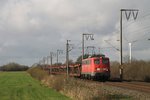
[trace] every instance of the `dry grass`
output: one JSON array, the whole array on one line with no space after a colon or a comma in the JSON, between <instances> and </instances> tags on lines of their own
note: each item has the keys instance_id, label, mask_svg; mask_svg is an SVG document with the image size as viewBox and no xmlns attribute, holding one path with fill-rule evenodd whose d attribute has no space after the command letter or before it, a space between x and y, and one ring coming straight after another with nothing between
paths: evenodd
<instances>
[{"instance_id":1,"label":"dry grass","mask_svg":"<svg viewBox=\"0 0 150 100\"><path fill-rule=\"evenodd\" d=\"M60 75L49 75L48 77L48 75L45 71L38 67L34 67L36 68L32 68L27 71L31 74L32 78L33 77L40 80L42 85L45 85L58 91L66 95L75 100L111 100L109 99L115 96L119 97L118 96L118 95L114 94L106 93L103 87L103 85L98 85L95 83L89 83L89 82L85 80L81 80L71 77L68 79L67 80L66 76ZM119 95L120 96L122 97L122 95Z\"/></svg>"},{"instance_id":2,"label":"dry grass","mask_svg":"<svg viewBox=\"0 0 150 100\"><path fill-rule=\"evenodd\" d=\"M124 76L123 76L125 80L132 80L141 81L145 81L149 82L150 80L150 61L133 61L131 64L127 63L123 64L124 72ZM119 77L119 63L115 62L114 61L111 65L111 77L114 78Z\"/></svg>"},{"instance_id":3,"label":"dry grass","mask_svg":"<svg viewBox=\"0 0 150 100\"><path fill-rule=\"evenodd\" d=\"M61 76L59 75L55 76L51 75L52 76L48 77L44 80L42 82L46 84L46 85L51 87L55 89L72 98L72 99L79 100L97 100L97 99L99 100L101 98L107 98L103 95L101 87L98 87L93 84L91 85L87 82L83 80L81 81L82 80L78 80L74 78L70 78L67 80L65 76Z\"/></svg>"},{"instance_id":4,"label":"dry grass","mask_svg":"<svg viewBox=\"0 0 150 100\"><path fill-rule=\"evenodd\" d=\"M41 67L33 67L27 70L27 72L33 77L39 80L41 80L45 78L47 75L48 77L48 73L40 68Z\"/></svg>"},{"instance_id":5,"label":"dry grass","mask_svg":"<svg viewBox=\"0 0 150 100\"><path fill-rule=\"evenodd\" d=\"M31 75L33 77L39 80L40 80L42 85L45 85L58 91L70 97L75 100L99 100L100 98L104 100L106 99L106 96L103 94L102 89L101 87L97 86L94 84L90 84L87 82L83 80L78 80L72 77L67 80L66 76L60 75L52 75L48 76L48 74L43 70L39 67L35 67L28 70L28 71Z\"/></svg>"},{"instance_id":6,"label":"dry grass","mask_svg":"<svg viewBox=\"0 0 150 100\"><path fill-rule=\"evenodd\" d=\"M50 87L55 89L60 92L70 97L74 100L102 100L119 99L128 98L128 96L125 96L121 94L113 94L110 92L105 90L103 83L99 84L98 84L94 82L90 82L86 80L81 80L71 77L67 80L65 76L55 75L56 76L52 75L51 76L46 78L46 79L41 82L44 84L45 84Z\"/></svg>"},{"instance_id":7,"label":"dry grass","mask_svg":"<svg viewBox=\"0 0 150 100\"><path fill-rule=\"evenodd\" d=\"M111 62L110 70L111 72L111 78L119 78L119 65L121 65L117 62Z\"/></svg>"}]
</instances>

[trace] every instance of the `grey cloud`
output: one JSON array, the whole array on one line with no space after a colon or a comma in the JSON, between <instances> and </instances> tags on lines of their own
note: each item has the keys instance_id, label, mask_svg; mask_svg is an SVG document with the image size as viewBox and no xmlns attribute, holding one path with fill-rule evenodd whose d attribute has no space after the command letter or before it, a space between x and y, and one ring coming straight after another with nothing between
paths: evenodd
<instances>
[{"instance_id":1,"label":"grey cloud","mask_svg":"<svg viewBox=\"0 0 150 100\"><path fill-rule=\"evenodd\" d=\"M87 45L93 45L99 47L106 47L110 46L104 40L109 39L112 44L118 48L120 44L116 40L120 37L118 32L119 28L120 8L137 8L140 10L139 14L145 14L149 13L149 0L121 0L123 1L117 0L93 0L95 1L87 0L43 0L45 1L39 0L6 0L1 0L0 3L1 7L0 14L1 12L0 19L0 56L1 61L0 64L3 64L12 60L12 59L22 63L31 65L33 63L38 61L42 57L48 55L50 51L54 51L57 49L61 49L65 50L66 39L70 39L72 44L80 44L77 46L81 46L81 37L82 33L86 33L87 32L95 34L95 41L89 42L91 41L86 41ZM136 32L131 34L132 31L137 30L142 30L142 26L150 24L143 21L141 23L136 23L124 29L124 36L131 41L135 38L135 39L141 37L145 39L148 35L142 37L142 35L137 35ZM135 44L137 46L133 48L133 53L135 50L135 54L138 59L140 55L139 52L140 52L146 56L144 52L145 49L149 50L149 44L146 42L140 42L140 41ZM102 53L106 53L106 55L110 56L111 60L118 60L118 51L116 51L112 48L108 49L101 49ZM80 49L75 49L71 54L76 56L80 55ZM128 52L128 45L124 39L124 52ZM150 31L143 30L145 33ZM18 59L17 57L21 57L23 59ZM149 59L146 57L142 59ZM75 59L73 56L71 59ZM124 18L124 23L126 23Z\"/></svg>"}]
</instances>

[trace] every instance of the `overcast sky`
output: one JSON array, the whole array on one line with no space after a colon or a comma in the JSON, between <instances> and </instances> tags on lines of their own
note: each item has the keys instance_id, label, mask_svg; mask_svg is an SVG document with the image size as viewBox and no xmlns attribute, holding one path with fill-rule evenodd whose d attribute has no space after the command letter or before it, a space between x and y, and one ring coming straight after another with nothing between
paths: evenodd
<instances>
[{"instance_id":1,"label":"overcast sky","mask_svg":"<svg viewBox=\"0 0 150 100\"><path fill-rule=\"evenodd\" d=\"M31 65L37 62L43 58L43 57L48 56L50 51L54 52L58 49L64 50L64 53L59 55L61 62L65 61L65 45L67 39L71 40L70 44L75 48L70 52L70 59L75 60L81 53L81 43L82 33L94 33L94 41L85 41L85 46L95 46L95 52L98 53L100 52L104 54L109 57L111 61L119 60L119 51L115 50L120 47L118 42L120 34L120 9L124 8L133 9L139 9L137 20L133 20L132 13L129 20L127 22L125 12L123 14L123 54L124 56L128 55L129 50L128 47L128 43L132 41L132 56L137 59L150 60L150 41L147 40L150 38L150 0L0 0L0 65L6 64L10 62L16 62L22 64ZM54 57L54 62L56 61L56 57ZM86 50L86 52L90 52L90 50Z\"/></svg>"}]
</instances>

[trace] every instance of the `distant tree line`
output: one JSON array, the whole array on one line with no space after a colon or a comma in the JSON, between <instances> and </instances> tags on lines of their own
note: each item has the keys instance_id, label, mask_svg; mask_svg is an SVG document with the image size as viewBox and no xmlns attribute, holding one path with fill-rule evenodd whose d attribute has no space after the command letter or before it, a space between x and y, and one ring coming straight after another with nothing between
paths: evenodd
<instances>
[{"instance_id":1,"label":"distant tree line","mask_svg":"<svg viewBox=\"0 0 150 100\"><path fill-rule=\"evenodd\" d=\"M5 65L1 66L0 67L0 71L25 71L29 69L29 67L27 66L18 64L13 62L14 63L9 63Z\"/></svg>"}]
</instances>

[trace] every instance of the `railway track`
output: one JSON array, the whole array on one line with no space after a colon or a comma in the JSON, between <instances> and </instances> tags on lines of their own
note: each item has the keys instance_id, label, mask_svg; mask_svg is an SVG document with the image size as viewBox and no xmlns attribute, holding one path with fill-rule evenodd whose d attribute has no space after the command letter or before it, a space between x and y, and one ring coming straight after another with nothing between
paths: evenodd
<instances>
[{"instance_id":1,"label":"railway track","mask_svg":"<svg viewBox=\"0 0 150 100\"><path fill-rule=\"evenodd\" d=\"M101 82L89 80L83 80L91 83L93 83L93 82L97 84L101 84L105 85L110 86L118 87L126 89L138 91L150 94L150 83L142 82L108 82L110 81L106 82Z\"/></svg>"},{"instance_id":2,"label":"railway track","mask_svg":"<svg viewBox=\"0 0 150 100\"><path fill-rule=\"evenodd\" d=\"M106 82L103 84L117 87L119 87L127 89L139 91L143 92L150 93L150 83L140 82Z\"/></svg>"}]
</instances>

